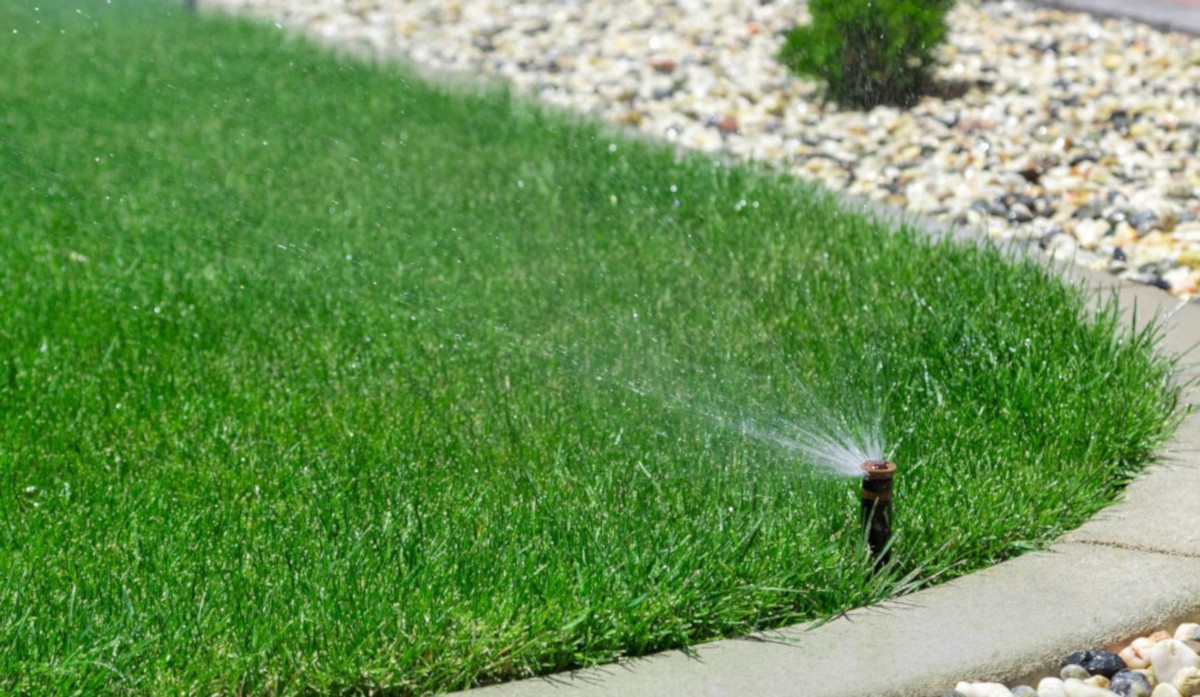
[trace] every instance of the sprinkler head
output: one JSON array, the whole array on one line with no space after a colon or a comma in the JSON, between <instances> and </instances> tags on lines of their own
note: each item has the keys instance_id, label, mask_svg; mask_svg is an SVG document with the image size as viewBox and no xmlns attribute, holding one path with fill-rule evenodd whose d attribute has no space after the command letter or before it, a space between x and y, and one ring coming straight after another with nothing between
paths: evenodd
<instances>
[{"instance_id":1,"label":"sprinkler head","mask_svg":"<svg viewBox=\"0 0 1200 697\"><path fill-rule=\"evenodd\" d=\"M873 460L865 462L861 466L865 479L880 480L886 480L891 481L894 477L897 468L895 464L891 462L882 460Z\"/></svg>"},{"instance_id":2,"label":"sprinkler head","mask_svg":"<svg viewBox=\"0 0 1200 697\"><path fill-rule=\"evenodd\" d=\"M874 460L862 463L863 476L861 498L861 516L868 547L877 570L890 560L889 544L891 537L893 480L897 469L894 463L881 460Z\"/></svg>"}]
</instances>

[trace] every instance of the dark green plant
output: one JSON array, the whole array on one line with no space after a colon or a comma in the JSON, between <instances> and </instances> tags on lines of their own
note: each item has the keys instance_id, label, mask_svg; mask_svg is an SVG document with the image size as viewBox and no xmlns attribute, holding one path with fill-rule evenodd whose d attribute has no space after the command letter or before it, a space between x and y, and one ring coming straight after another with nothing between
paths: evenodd
<instances>
[{"instance_id":1,"label":"dark green plant","mask_svg":"<svg viewBox=\"0 0 1200 697\"><path fill-rule=\"evenodd\" d=\"M812 0L809 4L812 21L789 32L779 58L794 73L819 78L825 82L826 97L846 107L867 109L880 105L911 106L931 90L937 49L947 36L946 13L953 7L953 0Z\"/></svg>"}]
</instances>

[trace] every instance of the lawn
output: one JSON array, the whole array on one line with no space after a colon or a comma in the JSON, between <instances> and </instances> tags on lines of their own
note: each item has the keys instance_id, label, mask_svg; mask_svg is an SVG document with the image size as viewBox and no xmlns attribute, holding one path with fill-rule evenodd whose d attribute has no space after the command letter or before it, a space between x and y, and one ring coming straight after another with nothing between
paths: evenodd
<instances>
[{"instance_id":1,"label":"lawn","mask_svg":"<svg viewBox=\"0 0 1200 697\"><path fill-rule=\"evenodd\" d=\"M1154 354L1155 331L1131 332L1111 304L1093 316L1080 295L1037 264L868 221L801 183L640 142L508 96L433 87L398 69L339 58L268 25L181 13L174 2L21 0L0 4L0 662L0 692L7 694L350 694L375 688L416 695L565 669L832 615L1044 545L1113 500L1167 435L1178 413L1172 359ZM898 466L895 564L874 575L858 529L858 481L821 468L786 442L808 425L832 418L848 430L879 431Z\"/></svg>"}]
</instances>

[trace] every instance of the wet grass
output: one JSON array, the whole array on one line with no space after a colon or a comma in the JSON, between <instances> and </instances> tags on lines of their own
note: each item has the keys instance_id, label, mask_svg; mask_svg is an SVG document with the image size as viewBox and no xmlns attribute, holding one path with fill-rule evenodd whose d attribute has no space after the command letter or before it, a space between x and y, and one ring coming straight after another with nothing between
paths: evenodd
<instances>
[{"instance_id":1,"label":"wet grass","mask_svg":"<svg viewBox=\"0 0 1200 697\"><path fill-rule=\"evenodd\" d=\"M911 579L963 573L1041 545L1111 501L1166 434L1178 396L1152 333L1129 334L1112 308L1090 318L1080 297L1036 266L874 225L799 184L665 151L544 113L502 94L454 96L397 71L337 59L268 26L180 15L173 4L50 1L0 4L0 422L0 692L7 694L343 694L383 687L403 696L517 678L830 615L913 586ZM851 424L877 417L901 467L895 568L872 578L857 527L857 486L739 429L745 418L784 437L820 406Z\"/></svg>"}]
</instances>

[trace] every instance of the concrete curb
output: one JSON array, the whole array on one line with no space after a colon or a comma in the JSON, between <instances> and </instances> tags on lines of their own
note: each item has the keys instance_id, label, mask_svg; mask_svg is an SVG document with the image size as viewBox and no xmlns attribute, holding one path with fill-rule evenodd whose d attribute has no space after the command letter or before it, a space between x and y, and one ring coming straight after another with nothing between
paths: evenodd
<instances>
[{"instance_id":1,"label":"concrete curb","mask_svg":"<svg viewBox=\"0 0 1200 697\"><path fill-rule=\"evenodd\" d=\"M1084 12L1101 17L1123 18L1136 20L1161 30L1200 34L1200 5L1160 0L1139 0L1135 2L1131 0L1032 0L1037 4L1067 10Z\"/></svg>"}]
</instances>

